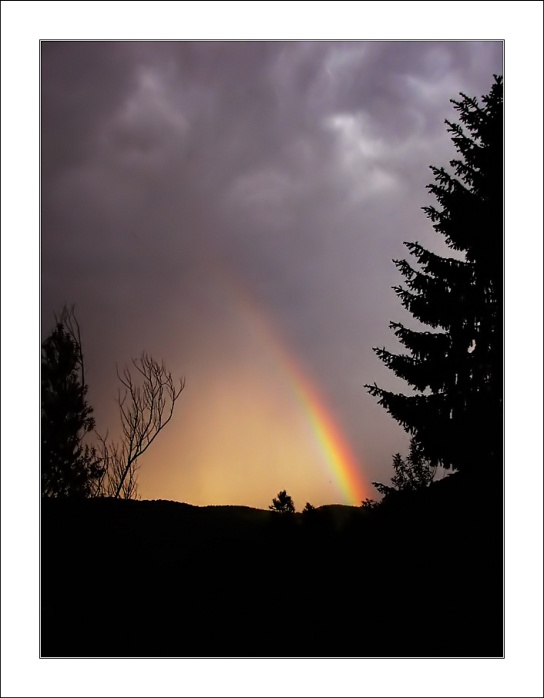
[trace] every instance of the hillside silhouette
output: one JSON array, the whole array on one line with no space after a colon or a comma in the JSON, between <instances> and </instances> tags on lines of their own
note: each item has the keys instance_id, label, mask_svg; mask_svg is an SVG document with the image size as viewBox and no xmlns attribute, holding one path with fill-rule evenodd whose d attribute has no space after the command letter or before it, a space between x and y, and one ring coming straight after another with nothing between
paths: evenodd
<instances>
[{"instance_id":1,"label":"hillside silhouette","mask_svg":"<svg viewBox=\"0 0 544 698\"><path fill-rule=\"evenodd\" d=\"M479 483L458 472L418 492L399 493L369 512L360 507L326 506L291 516L240 506L197 507L170 501L140 501L116 499L42 499L41 556L41 655L69 657L152 656L260 657L503 656L503 619L502 482Z\"/></svg>"}]
</instances>

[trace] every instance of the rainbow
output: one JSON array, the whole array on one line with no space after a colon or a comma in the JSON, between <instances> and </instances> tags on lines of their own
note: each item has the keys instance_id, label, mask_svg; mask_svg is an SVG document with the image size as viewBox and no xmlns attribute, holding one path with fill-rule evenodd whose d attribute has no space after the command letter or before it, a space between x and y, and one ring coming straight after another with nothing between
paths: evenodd
<instances>
[{"instance_id":1,"label":"rainbow","mask_svg":"<svg viewBox=\"0 0 544 698\"><path fill-rule=\"evenodd\" d=\"M290 352L264 311L256 302L239 280L226 270L224 264L217 264L219 274L233 297L236 304L250 326L257 329L269 348L272 352L279 367L284 374L298 402L306 415L306 420L327 464L331 475L346 504L359 505L368 495L369 488L362 476L360 466L347 441L330 413L322 396Z\"/></svg>"},{"instance_id":2,"label":"rainbow","mask_svg":"<svg viewBox=\"0 0 544 698\"><path fill-rule=\"evenodd\" d=\"M303 372L287 354L283 352L282 359L282 364L290 376L294 391L307 416L308 421L333 477L344 498L346 504L357 505L367 496L368 488L362 478L358 463L348 443L328 410L322 397Z\"/></svg>"}]
</instances>

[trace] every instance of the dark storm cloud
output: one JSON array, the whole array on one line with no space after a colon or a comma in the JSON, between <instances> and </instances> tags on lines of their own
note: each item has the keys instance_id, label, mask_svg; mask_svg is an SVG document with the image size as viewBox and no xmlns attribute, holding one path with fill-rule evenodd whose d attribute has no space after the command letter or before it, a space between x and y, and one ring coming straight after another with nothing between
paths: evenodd
<instances>
[{"instance_id":1,"label":"dark storm cloud","mask_svg":"<svg viewBox=\"0 0 544 698\"><path fill-rule=\"evenodd\" d=\"M403 436L364 392L363 383L385 375L370 350L375 344L391 343L387 321L400 314L391 286L398 281L390 258L403 255L402 240L429 240L433 235L419 208L427 202L428 164L445 164L452 153L443 120L453 115L448 100L462 91L479 96L490 88L493 73L502 72L501 43L342 42L300 43L265 42L63 43L42 43L42 310L45 329L64 300L77 303L88 338L88 353L95 365L99 392L108 385L105 367L145 347L179 359L176 371L184 372L184 358L197 353L211 339L213 323L221 308L213 298L210 259L219 260L263 306L321 385L344 424L352 442L378 475ZM392 440L374 434L389 427Z\"/></svg>"},{"instance_id":2,"label":"dark storm cloud","mask_svg":"<svg viewBox=\"0 0 544 698\"><path fill-rule=\"evenodd\" d=\"M78 164L92 152L100 128L134 87L135 68L130 45L113 42L43 42L41 53L41 125L43 137L42 142L42 161L44 179Z\"/></svg>"}]
</instances>

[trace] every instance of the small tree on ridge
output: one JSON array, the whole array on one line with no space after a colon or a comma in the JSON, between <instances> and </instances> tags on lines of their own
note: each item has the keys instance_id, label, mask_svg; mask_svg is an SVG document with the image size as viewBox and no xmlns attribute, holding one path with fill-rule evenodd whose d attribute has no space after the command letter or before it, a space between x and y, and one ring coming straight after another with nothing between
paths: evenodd
<instances>
[{"instance_id":1,"label":"small tree on ridge","mask_svg":"<svg viewBox=\"0 0 544 698\"><path fill-rule=\"evenodd\" d=\"M273 502L272 505L269 505L269 509L277 513L284 514L291 514L295 513L295 507L292 499L285 490L279 492L277 498L273 498Z\"/></svg>"}]
</instances>

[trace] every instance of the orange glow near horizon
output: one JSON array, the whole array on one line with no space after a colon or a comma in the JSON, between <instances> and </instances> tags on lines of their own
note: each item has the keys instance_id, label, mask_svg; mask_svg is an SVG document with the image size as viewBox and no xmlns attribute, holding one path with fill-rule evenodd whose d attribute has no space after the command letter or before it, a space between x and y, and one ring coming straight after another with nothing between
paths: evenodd
<instances>
[{"instance_id":1,"label":"orange glow near horizon","mask_svg":"<svg viewBox=\"0 0 544 698\"><path fill-rule=\"evenodd\" d=\"M139 479L141 497L148 499L172 499L198 505L233 504L266 508L276 494L284 488L292 496L298 511L308 502L316 506L331 503L358 505L368 495L369 489L354 455L317 389L282 342L270 321L241 285L221 270L214 269L214 276L229 299L228 331L218 323L209 361L205 362L207 372L192 372L176 409L173 421L158 438L152 450L142 461Z\"/></svg>"}]
</instances>

